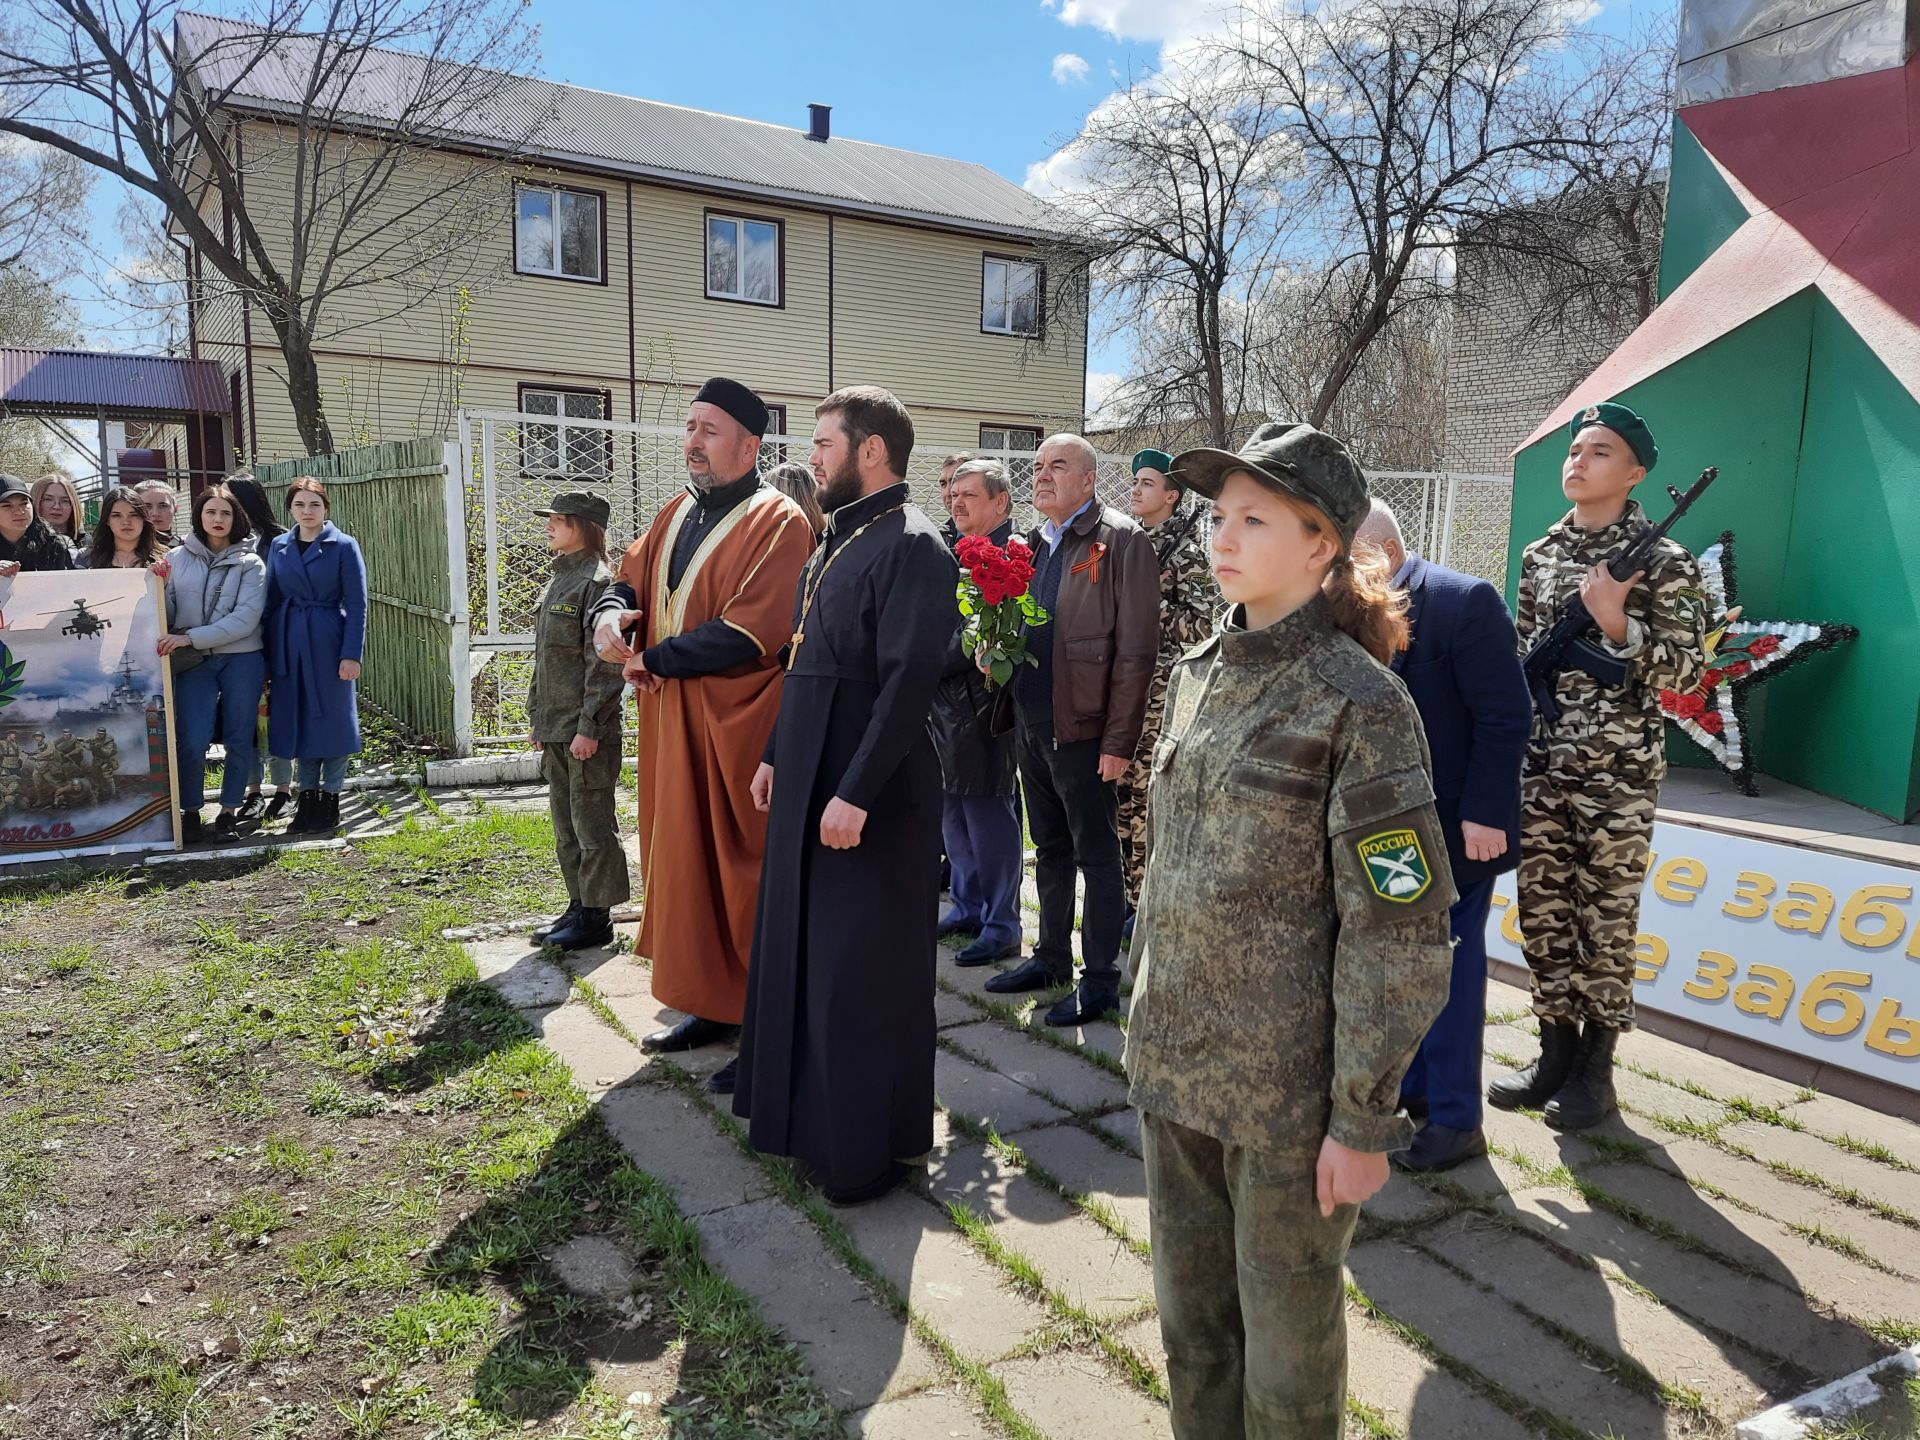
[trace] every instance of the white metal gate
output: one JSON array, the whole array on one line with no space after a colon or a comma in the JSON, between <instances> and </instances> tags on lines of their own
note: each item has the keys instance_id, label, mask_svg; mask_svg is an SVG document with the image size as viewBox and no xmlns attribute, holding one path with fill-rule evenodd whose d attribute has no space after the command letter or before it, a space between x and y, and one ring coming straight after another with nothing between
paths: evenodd
<instances>
[{"instance_id":1,"label":"white metal gate","mask_svg":"<svg viewBox=\"0 0 1920 1440\"><path fill-rule=\"evenodd\" d=\"M472 637L473 742L481 746L522 741L527 731L525 701L531 670L535 605L550 569L544 520L532 512L559 490L587 490L609 500L609 543L616 556L685 483L681 428L465 408L459 414L458 441L463 461L463 515L454 518L466 534ZM1412 549L1438 561L1504 585L1512 482L1501 476L1382 471L1370 477L1376 493L1393 506ZM917 503L936 512L941 451L925 447L914 455L908 477ZM1128 455L1099 456L1099 493L1105 502L1125 511L1131 487ZM769 436L761 452L763 472L789 458L805 463L811 442L805 437ZM1018 498L1030 493L1031 453L975 451L1008 464ZM1035 519L1024 501L1015 509L1024 524Z\"/></svg>"}]
</instances>

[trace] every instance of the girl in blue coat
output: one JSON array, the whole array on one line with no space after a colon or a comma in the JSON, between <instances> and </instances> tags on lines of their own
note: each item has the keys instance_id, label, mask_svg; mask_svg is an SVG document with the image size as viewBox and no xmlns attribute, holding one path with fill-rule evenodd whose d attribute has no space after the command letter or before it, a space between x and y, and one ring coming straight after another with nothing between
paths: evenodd
<instances>
[{"instance_id":1,"label":"girl in blue coat","mask_svg":"<svg viewBox=\"0 0 1920 1440\"><path fill-rule=\"evenodd\" d=\"M288 511L296 527L277 537L270 546L267 567L267 638L270 660L269 753L297 760L299 793L294 820L286 833L326 833L338 826L340 796L349 756L362 749L356 696L366 632L367 578L359 545L329 522L330 500L324 484L314 477L299 477L289 487Z\"/></svg>"}]
</instances>

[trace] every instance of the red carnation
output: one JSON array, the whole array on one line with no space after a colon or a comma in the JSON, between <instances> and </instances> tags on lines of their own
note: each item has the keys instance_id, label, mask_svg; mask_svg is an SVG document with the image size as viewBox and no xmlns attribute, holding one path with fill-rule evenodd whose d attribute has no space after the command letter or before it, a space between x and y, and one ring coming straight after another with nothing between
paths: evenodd
<instances>
[{"instance_id":1,"label":"red carnation","mask_svg":"<svg viewBox=\"0 0 1920 1440\"><path fill-rule=\"evenodd\" d=\"M1702 729L1711 734L1718 735L1724 731L1724 718L1716 711L1705 713L1698 718L1698 723Z\"/></svg>"},{"instance_id":2,"label":"red carnation","mask_svg":"<svg viewBox=\"0 0 1920 1440\"><path fill-rule=\"evenodd\" d=\"M1678 707L1678 695L1670 689L1664 689L1660 692L1659 699L1660 708L1668 712L1675 712Z\"/></svg>"},{"instance_id":3,"label":"red carnation","mask_svg":"<svg viewBox=\"0 0 1920 1440\"><path fill-rule=\"evenodd\" d=\"M1739 677L1750 673L1753 667L1750 661L1739 661L1727 667L1727 674L1734 677Z\"/></svg>"},{"instance_id":4,"label":"red carnation","mask_svg":"<svg viewBox=\"0 0 1920 1440\"><path fill-rule=\"evenodd\" d=\"M1726 678L1727 672L1717 668L1709 668L1705 673L1702 683L1702 688L1710 691L1720 686Z\"/></svg>"},{"instance_id":5,"label":"red carnation","mask_svg":"<svg viewBox=\"0 0 1920 1440\"><path fill-rule=\"evenodd\" d=\"M1675 708L1676 713L1686 719L1698 719L1706 710L1706 697L1698 692L1690 692L1678 697Z\"/></svg>"},{"instance_id":6,"label":"red carnation","mask_svg":"<svg viewBox=\"0 0 1920 1440\"><path fill-rule=\"evenodd\" d=\"M1780 648L1782 641L1778 635L1769 634L1756 637L1748 646L1749 653L1757 657L1762 657L1772 654Z\"/></svg>"}]
</instances>

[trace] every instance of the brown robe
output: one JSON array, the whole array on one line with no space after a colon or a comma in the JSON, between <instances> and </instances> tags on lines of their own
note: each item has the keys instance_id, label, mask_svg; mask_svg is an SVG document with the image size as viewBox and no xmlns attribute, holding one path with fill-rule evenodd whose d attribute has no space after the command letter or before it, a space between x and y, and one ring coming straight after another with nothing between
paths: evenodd
<instances>
[{"instance_id":1,"label":"brown robe","mask_svg":"<svg viewBox=\"0 0 1920 1440\"><path fill-rule=\"evenodd\" d=\"M760 648L759 660L710 675L665 681L655 694L638 694L639 847L644 901L636 952L652 961L654 996L673 1008L714 1021L737 1023L743 1018L757 897L768 820L751 801L751 783L779 711L783 674L780 653L790 636L796 584L816 540L799 507L773 488L762 488L726 515L694 554L676 591L667 590L667 573L680 523L694 502L684 493L668 502L623 558L617 578L631 587L643 617L629 641L639 651L715 618L751 637Z\"/></svg>"}]
</instances>

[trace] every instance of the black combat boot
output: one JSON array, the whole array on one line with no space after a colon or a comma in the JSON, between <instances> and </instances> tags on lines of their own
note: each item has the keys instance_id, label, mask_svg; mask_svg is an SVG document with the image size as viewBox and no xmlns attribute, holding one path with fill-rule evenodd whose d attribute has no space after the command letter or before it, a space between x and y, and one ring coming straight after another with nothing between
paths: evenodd
<instances>
[{"instance_id":1,"label":"black combat boot","mask_svg":"<svg viewBox=\"0 0 1920 1440\"><path fill-rule=\"evenodd\" d=\"M198 810L182 810L181 815L181 841L184 846L192 846L201 842L203 835L202 817Z\"/></svg>"},{"instance_id":2,"label":"black combat boot","mask_svg":"<svg viewBox=\"0 0 1920 1440\"><path fill-rule=\"evenodd\" d=\"M1541 1055L1534 1064L1489 1085L1486 1097L1489 1104L1505 1110L1542 1107L1559 1092L1573 1070L1580 1048L1580 1029L1575 1023L1543 1022L1541 1028Z\"/></svg>"},{"instance_id":3,"label":"black combat boot","mask_svg":"<svg viewBox=\"0 0 1920 1440\"><path fill-rule=\"evenodd\" d=\"M320 792L316 790L302 789L298 793L293 818L283 833L287 835L306 834L315 830L316 813Z\"/></svg>"},{"instance_id":4,"label":"black combat boot","mask_svg":"<svg viewBox=\"0 0 1920 1440\"><path fill-rule=\"evenodd\" d=\"M531 937L534 942L542 944L547 943L551 935L570 926L576 919L581 908L579 901L570 898L568 905L561 915L531 931Z\"/></svg>"},{"instance_id":5,"label":"black combat boot","mask_svg":"<svg viewBox=\"0 0 1920 1440\"><path fill-rule=\"evenodd\" d=\"M545 943L563 951L573 951L610 944L615 936L609 909L605 907L589 907L582 905L569 926L557 928L546 937Z\"/></svg>"},{"instance_id":6,"label":"black combat boot","mask_svg":"<svg viewBox=\"0 0 1920 1440\"><path fill-rule=\"evenodd\" d=\"M331 835L339 828L341 797L340 792L327 792L321 791L317 805L313 833L324 835Z\"/></svg>"},{"instance_id":7,"label":"black combat boot","mask_svg":"<svg viewBox=\"0 0 1920 1440\"><path fill-rule=\"evenodd\" d=\"M1564 1131L1583 1130L1597 1125L1616 1109L1616 1094L1612 1076L1614 1056L1619 1031L1589 1021L1582 1031L1580 1048L1572 1071L1563 1085L1545 1106L1544 1119L1549 1126Z\"/></svg>"}]
</instances>

